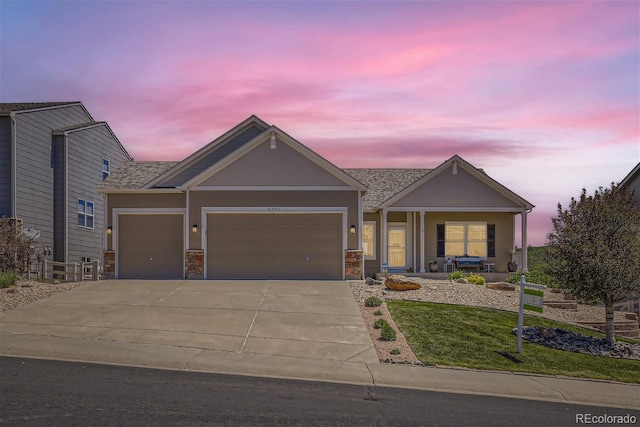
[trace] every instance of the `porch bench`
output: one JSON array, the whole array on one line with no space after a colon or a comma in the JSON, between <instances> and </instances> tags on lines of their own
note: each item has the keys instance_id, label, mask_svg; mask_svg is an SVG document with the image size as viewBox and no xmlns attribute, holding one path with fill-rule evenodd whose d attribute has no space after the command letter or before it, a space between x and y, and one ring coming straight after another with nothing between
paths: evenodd
<instances>
[{"instance_id":1,"label":"porch bench","mask_svg":"<svg viewBox=\"0 0 640 427\"><path fill-rule=\"evenodd\" d=\"M456 270L468 269L471 270L483 271L484 267L484 261L477 257L459 257L454 260Z\"/></svg>"}]
</instances>

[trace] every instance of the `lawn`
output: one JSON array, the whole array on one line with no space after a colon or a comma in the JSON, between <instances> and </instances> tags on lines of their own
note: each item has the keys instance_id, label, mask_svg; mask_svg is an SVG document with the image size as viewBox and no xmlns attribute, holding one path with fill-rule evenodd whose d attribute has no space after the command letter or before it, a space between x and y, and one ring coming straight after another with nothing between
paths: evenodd
<instances>
[{"instance_id":1,"label":"lawn","mask_svg":"<svg viewBox=\"0 0 640 427\"><path fill-rule=\"evenodd\" d=\"M419 359L426 365L444 365L479 369L524 372L640 383L640 361L598 357L552 349L524 340L521 353L516 353L516 335L511 332L517 325L517 313L493 309L434 303L387 300L387 306L394 320ZM598 332L546 319L525 315L524 325L560 328L588 335L602 337Z\"/></svg>"}]
</instances>

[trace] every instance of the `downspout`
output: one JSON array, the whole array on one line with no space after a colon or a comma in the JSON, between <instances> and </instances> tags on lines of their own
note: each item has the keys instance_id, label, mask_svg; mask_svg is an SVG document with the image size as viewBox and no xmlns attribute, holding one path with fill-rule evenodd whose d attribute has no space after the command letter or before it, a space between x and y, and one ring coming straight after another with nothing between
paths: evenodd
<instances>
[{"instance_id":1,"label":"downspout","mask_svg":"<svg viewBox=\"0 0 640 427\"><path fill-rule=\"evenodd\" d=\"M17 218L17 172L16 168L17 160L17 142L16 133L17 123L13 112L10 113L11 125L11 217Z\"/></svg>"},{"instance_id":2,"label":"downspout","mask_svg":"<svg viewBox=\"0 0 640 427\"><path fill-rule=\"evenodd\" d=\"M363 212L363 200L362 191L358 190L358 249L363 252L363 229L364 225ZM362 259L361 278L363 281L366 275L365 272L366 263L364 253L362 253Z\"/></svg>"},{"instance_id":3,"label":"downspout","mask_svg":"<svg viewBox=\"0 0 640 427\"><path fill-rule=\"evenodd\" d=\"M66 132L64 135L64 191L64 219L65 217L64 226L64 258L63 262L67 263L68 261L69 233L68 234L69 226L69 199L68 176L68 135Z\"/></svg>"}]
</instances>

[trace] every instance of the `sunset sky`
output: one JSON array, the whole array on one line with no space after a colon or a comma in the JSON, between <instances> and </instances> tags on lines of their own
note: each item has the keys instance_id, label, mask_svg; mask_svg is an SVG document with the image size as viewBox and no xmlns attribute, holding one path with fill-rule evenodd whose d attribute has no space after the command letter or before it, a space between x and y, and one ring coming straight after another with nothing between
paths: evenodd
<instances>
[{"instance_id":1,"label":"sunset sky","mask_svg":"<svg viewBox=\"0 0 640 427\"><path fill-rule=\"evenodd\" d=\"M107 122L135 160L181 160L252 114L278 127L340 167L434 167L456 153L537 206L529 217L529 242L534 245L544 244L558 201L565 205L585 187L589 192L623 179L640 160L640 3L636 1L344 1L230 2L208 1L0 1L0 102L82 101L96 120Z\"/></svg>"}]
</instances>

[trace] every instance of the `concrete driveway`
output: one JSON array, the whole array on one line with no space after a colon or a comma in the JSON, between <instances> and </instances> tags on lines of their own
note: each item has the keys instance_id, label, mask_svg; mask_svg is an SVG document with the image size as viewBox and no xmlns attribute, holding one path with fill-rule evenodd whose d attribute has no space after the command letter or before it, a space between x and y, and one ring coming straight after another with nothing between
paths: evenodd
<instances>
[{"instance_id":1,"label":"concrete driveway","mask_svg":"<svg viewBox=\"0 0 640 427\"><path fill-rule=\"evenodd\" d=\"M57 295L0 314L0 355L22 357L44 358L179 370L343 382L369 385L401 387L600 405L637 409L638 385L541 376L467 370L396 366L380 363L347 282L315 281L132 281L118 280L89 283Z\"/></svg>"},{"instance_id":2,"label":"concrete driveway","mask_svg":"<svg viewBox=\"0 0 640 427\"><path fill-rule=\"evenodd\" d=\"M347 283L339 281L289 281L271 280L249 281L170 281L113 280L90 283L19 308L0 314L0 354L143 365L186 368L196 366L198 357L203 360L214 352L219 359L222 352L237 356L280 356L279 363L299 363L301 358L310 362L326 361L337 362L377 363L377 357L364 323ZM168 360L145 361L143 355L149 351L149 345L153 346L152 359L163 358L166 352ZM177 367L170 362L172 351L185 356L174 355Z\"/></svg>"}]
</instances>

